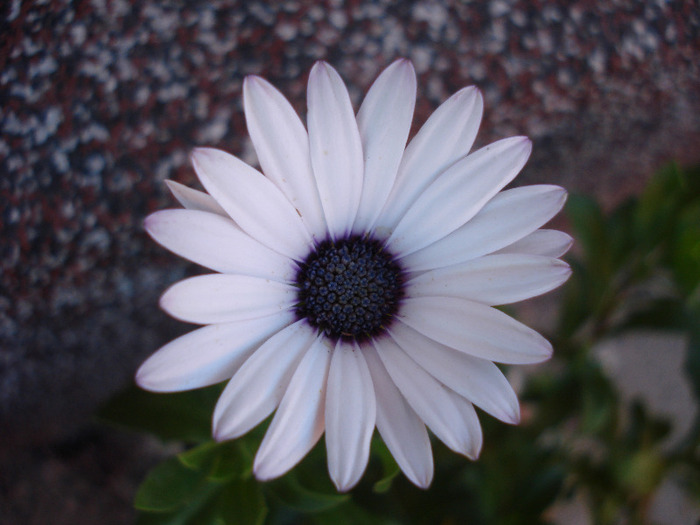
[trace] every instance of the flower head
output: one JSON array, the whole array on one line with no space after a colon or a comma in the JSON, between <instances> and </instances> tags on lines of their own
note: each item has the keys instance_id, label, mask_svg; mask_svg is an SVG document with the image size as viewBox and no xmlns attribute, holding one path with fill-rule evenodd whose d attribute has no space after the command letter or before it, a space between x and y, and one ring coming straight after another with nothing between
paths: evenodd
<instances>
[{"instance_id":1,"label":"flower head","mask_svg":"<svg viewBox=\"0 0 700 525\"><path fill-rule=\"evenodd\" d=\"M216 272L183 280L164 292L160 306L173 317L204 326L171 342L152 355L137 371L137 383L145 389L163 392L197 388L228 380L213 415L213 435L218 441L240 437L275 412L253 463L256 477L264 481L284 474L303 458L324 433L330 474L339 491L351 489L364 473L375 426L407 478L423 488L432 482L433 462L427 427L451 449L474 460L479 454L483 438L474 406L505 422L518 423L519 409L516 395L494 361L513 365L546 361L553 349L542 336L493 307L543 294L565 282L571 270L559 258L572 244L568 234L540 228L561 209L567 193L557 186L537 185L500 191L518 174L531 152L531 142L523 136L504 139L470 153L482 115L483 100L477 88L466 87L441 104L406 147L415 103L416 77L410 61L397 60L373 83L356 116L340 75L325 62L316 63L309 76L307 130L287 100L263 78L247 77L244 84L245 117L263 173L221 150L200 148L192 153L193 166L207 194L169 181L170 189L185 209L159 211L146 218L147 232L167 249Z\"/></svg>"}]
</instances>

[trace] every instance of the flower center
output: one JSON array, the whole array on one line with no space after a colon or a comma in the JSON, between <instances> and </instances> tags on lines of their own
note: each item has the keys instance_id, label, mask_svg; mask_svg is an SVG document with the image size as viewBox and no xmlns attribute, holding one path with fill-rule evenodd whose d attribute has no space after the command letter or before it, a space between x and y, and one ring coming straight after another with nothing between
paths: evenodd
<instances>
[{"instance_id":1,"label":"flower center","mask_svg":"<svg viewBox=\"0 0 700 525\"><path fill-rule=\"evenodd\" d=\"M374 239L356 235L336 241L327 240L317 245L300 266L296 279L298 290L297 315L308 320L310 324L332 339L361 340L369 339L382 333L396 313L400 301L404 294L402 270L392 255L386 251L381 243Z\"/></svg>"}]
</instances>

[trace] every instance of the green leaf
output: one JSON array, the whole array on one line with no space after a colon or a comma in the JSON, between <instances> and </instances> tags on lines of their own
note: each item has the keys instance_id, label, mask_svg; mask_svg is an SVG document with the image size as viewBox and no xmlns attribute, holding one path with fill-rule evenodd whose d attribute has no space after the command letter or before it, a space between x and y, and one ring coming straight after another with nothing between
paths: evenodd
<instances>
[{"instance_id":1,"label":"green leaf","mask_svg":"<svg viewBox=\"0 0 700 525\"><path fill-rule=\"evenodd\" d=\"M558 324L559 334L564 337L571 337L589 320L596 308L599 298L594 296L595 280L590 276L586 266L574 259L569 261L572 271L571 277L564 287L563 292L563 303L560 309Z\"/></svg>"},{"instance_id":2,"label":"green leaf","mask_svg":"<svg viewBox=\"0 0 700 525\"><path fill-rule=\"evenodd\" d=\"M145 525L222 525L233 524L249 525L262 524L267 513L267 507L259 483L252 478L244 480L236 479L223 483L217 480L212 481L209 472L221 458L226 447L213 443L208 443L183 454L177 458L172 458L153 469L139 489L135 501L135 508L145 512L140 516L139 523Z\"/></svg>"},{"instance_id":3,"label":"green leaf","mask_svg":"<svg viewBox=\"0 0 700 525\"><path fill-rule=\"evenodd\" d=\"M565 470L560 466L551 466L533 472L529 483L523 489L519 496L516 512L521 515L538 516L554 501L559 494L563 485L566 474Z\"/></svg>"},{"instance_id":4,"label":"green leaf","mask_svg":"<svg viewBox=\"0 0 700 525\"><path fill-rule=\"evenodd\" d=\"M350 494L326 493L313 490L301 486L294 471L280 479L266 485L266 489L275 498L286 506L305 513L315 513L325 511L333 508L349 500Z\"/></svg>"},{"instance_id":5,"label":"green leaf","mask_svg":"<svg viewBox=\"0 0 700 525\"><path fill-rule=\"evenodd\" d=\"M686 328L685 312L683 303L677 299L663 298L665 299L658 299L646 305L640 305L628 314L626 318L615 325L615 329L613 333L620 333L628 330L637 329L650 329L681 331Z\"/></svg>"},{"instance_id":6,"label":"green leaf","mask_svg":"<svg viewBox=\"0 0 700 525\"><path fill-rule=\"evenodd\" d=\"M140 512L137 521L137 525L223 525L217 516L216 496L221 490L221 486L216 484L204 484L196 494L194 498L174 511L166 512L154 512L144 511Z\"/></svg>"},{"instance_id":7,"label":"green leaf","mask_svg":"<svg viewBox=\"0 0 700 525\"><path fill-rule=\"evenodd\" d=\"M177 458L170 458L152 469L137 491L134 504L137 509L142 510L160 512L172 511L184 506L195 498L206 484L206 473L188 468Z\"/></svg>"},{"instance_id":8,"label":"green leaf","mask_svg":"<svg viewBox=\"0 0 700 525\"><path fill-rule=\"evenodd\" d=\"M607 234L607 225L601 209L595 200L589 197L575 194L569 196L565 210L573 228L575 237L583 249L587 260L592 264L600 257L607 259L609 242Z\"/></svg>"},{"instance_id":9,"label":"green leaf","mask_svg":"<svg viewBox=\"0 0 700 525\"><path fill-rule=\"evenodd\" d=\"M680 197L684 187L684 176L676 164L670 164L658 172L651 178L639 200L637 219L643 237L648 237L652 244L664 238L668 233L668 229L679 206Z\"/></svg>"},{"instance_id":10,"label":"green leaf","mask_svg":"<svg viewBox=\"0 0 700 525\"><path fill-rule=\"evenodd\" d=\"M233 479L248 479L252 477L253 457L245 446L243 440L239 440L226 442L219 444L217 460L209 474L209 479L213 481L221 481Z\"/></svg>"},{"instance_id":11,"label":"green leaf","mask_svg":"<svg viewBox=\"0 0 700 525\"><path fill-rule=\"evenodd\" d=\"M217 523L224 525L261 525L264 521L268 511L259 483L252 478L247 480L236 480L225 485L216 501L217 509Z\"/></svg>"},{"instance_id":12,"label":"green leaf","mask_svg":"<svg viewBox=\"0 0 700 525\"><path fill-rule=\"evenodd\" d=\"M373 485L373 490L376 493L385 493L390 489L394 480L400 472L400 469L393 456L383 441L377 439L373 439L372 444L372 450L373 454L379 456L382 464L383 472L383 477Z\"/></svg>"},{"instance_id":13,"label":"green leaf","mask_svg":"<svg viewBox=\"0 0 700 525\"><path fill-rule=\"evenodd\" d=\"M209 472L212 466L217 460L220 453L220 444L214 441L208 441L198 446L185 451L177 455L178 458L183 465L191 469L205 472Z\"/></svg>"},{"instance_id":14,"label":"green leaf","mask_svg":"<svg viewBox=\"0 0 700 525\"><path fill-rule=\"evenodd\" d=\"M674 276L676 282L685 296L692 296L700 286L700 202L684 210L681 214L676 225L671 257L671 263Z\"/></svg>"},{"instance_id":15,"label":"green leaf","mask_svg":"<svg viewBox=\"0 0 700 525\"><path fill-rule=\"evenodd\" d=\"M133 386L117 395L102 406L98 413L99 418L113 424L133 429L152 433L164 440L207 441L211 436L211 418L221 387L217 385L207 388L179 393L157 394L145 391L137 387Z\"/></svg>"},{"instance_id":16,"label":"green leaf","mask_svg":"<svg viewBox=\"0 0 700 525\"><path fill-rule=\"evenodd\" d=\"M388 520L367 511L350 500L328 511L313 515L313 523L320 525L354 525L358 524L367 525L398 525L398 522L394 520Z\"/></svg>"},{"instance_id":17,"label":"green leaf","mask_svg":"<svg viewBox=\"0 0 700 525\"><path fill-rule=\"evenodd\" d=\"M606 224L611 260L615 270L618 269L628 261L631 255L639 246L635 224L635 215L637 211L637 203L635 199L628 199L614 210L608 217Z\"/></svg>"},{"instance_id":18,"label":"green leaf","mask_svg":"<svg viewBox=\"0 0 700 525\"><path fill-rule=\"evenodd\" d=\"M696 400L700 401L700 312L690 312L687 317L688 321L689 335L685 361L684 366L694 392Z\"/></svg>"},{"instance_id":19,"label":"green leaf","mask_svg":"<svg viewBox=\"0 0 700 525\"><path fill-rule=\"evenodd\" d=\"M209 441L179 454L178 458L186 467L206 473L208 481L223 482L244 478L250 478L252 474L252 464L253 458L245 448L240 440L220 443Z\"/></svg>"}]
</instances>

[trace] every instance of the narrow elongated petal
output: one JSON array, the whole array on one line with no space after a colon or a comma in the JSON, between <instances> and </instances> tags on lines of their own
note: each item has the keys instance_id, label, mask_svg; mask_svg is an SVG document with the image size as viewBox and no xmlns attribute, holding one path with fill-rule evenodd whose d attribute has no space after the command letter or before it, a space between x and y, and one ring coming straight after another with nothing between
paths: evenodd
<instances>
[{"instance_id":1,"label":"narrow elongated petal","mask_svg":"<svg viewBox=\"0 0 700 525\"><path fill-rule=\"evenodd\" d=\"M482 443L482 433L475 410L470 402L444 386L419 366L390 338L382 338L374 341L375 349L392 380L414 410L439 439L451 449L473 459L478 457Z\"/></svg>"},{"instance_id":2,"label":"narrow elongated petal","mask_svg":"<svg viewBox=\"0 0 700 525\"><path fill-rule=\"evenodd\" d=\"M136 382L142 389L158 392L173 392L193 389L215 384L232 377L238 368L263 341L293 321L294 315L289 312L268 317L234 323L204 327L177 338L164 346L148 358L137 371Z\"/></svg>"},{"instance_id":3,"label":"narrow elongated petal","mask_svg":"<svg viewBox=\"0 0 700 525\"><path fill-rule=\"evenodd\" d=\"M457 92L440 106L429 118L408 145L401 162L395 184L385 205L376 223L378 233L382 236L388 236L411 205L424 190L446 169L456 161L468 154L476 137L483 113L483 100L478 88L468 87Z\"/></svg>"},{"instance_id":4,"label":"narrow elongated petal","mask_svg":"<svg viewBox=\"0 0 700 525\"><path fill-rule=\"evenodd\" d=\"M398 317L403 322L424 335L438 342L471 355L498 362L510 364L528 364L540 362L550 358L552 351L551 345L540 334L496 309L475 302L453 297L418 297L404 300Z\"/></svg>"},{"instance_id":5,"label":"narrow elongated petal","mask_svg":"<svg viewBox=\"0 0 700 525\"><path fill-rule=\"evenodd\" d=\"M402 323L395 323L391 330L391 336L407 355L439 381L491 415L505 422L513 424L519 421L520 416L517 396L503 374L493 362L472 356L437 343Z\"/></svg>"},{"instance_id":6,"label":"narrow elongated petal","mask_svg":"<svg viewBox=\"0 0 700 525\"><path fill-rule=\"evenodd\" d=\"M183 280L171 286L161 297L160 306L170 315L183 321L201 324L227 323L268 316L290 310L296 299L296 289L290 285L262 278L242 275L220 274L211 274L198 276Z\"/></svg>"},{"instance_id":7,"label":"narrow elongated petal","mask_svg":"<svg viewBox=\"0 0 700 525\"><path fill-rule=\"evenodd\" d=\"M327 393L325 407L326 435L326 445L328 457L328 466L331 478L339 491L344 492L353 487L361 477L367 465L371 438L376 420L376 402L371 377L361 350L355 346L339 341L333 353L328 376Z\"/></svg>"},{"instance_id":8,"label":"narrow elongated petal","mask_svg":"<svg viewBox=\"0 0 700 525\"><path fill-rule=\"evenodd\" d=\"M367 346L363 350L371 375L377 402L377 417L376 426L383 440L402 471L413 483L422 488L427 488L431 483L434 469L431 446L427 430L424 424L402 395L391 379L373 347Z\"/></svg>"},{"instance_id":9,"label":"narrow elongated petal","mask_svg":"<svg viewBox=\"0 0 700 525\"><path fill-rule=\"evenodd\" d=\"M335 239L349 232L356 216L362 192L363 176L363 159L361 139L347 89L335 69L323 62L317 62L311 70L308 85L308 127L311 161L330 235Z\"/></svg>"},{"instance_id":10,"label":"narrow elongated petal","mask_svg":"<svg viewBox=\"0 0 700 525\"><path fill-rule=\"evenodd\" d=\"M413 272L455 264L493 252L506 246L531 233L551 219L562 207L566 199L566 191L557 186L545 185L536 185L510 189L498 194L473 218L454 232L431 245L407 256L403 261Z\"/></svg>"},{"instance_id":11,"label":"narrow elongated petal","mask_svg":"<svg viewBox=\"0 0 700 525\"><path fill-rule=\"evenodd\" d=\"M308 133L294 109L282 94L268 82L260 77L250 76L245 79L243 89L245 114L248 131L257 154L263 173L279 187L298 212L307 228L318 241L323 240L326 232L326 225L310 161Z\"/></svg>"},{"instance_id":12,"label":"narrow elongated petal","mask_svg":"<svg viewBox=\"0 0 700 525\"><path fill-rule=\"evenodd\" d=\"M225 152L210 148L197 148L192 154L192 161L198 176L203 185L239 226L252 237L268 247L293 259L300 260L306 256L312 241L311 237L294 207L274 184L260 173L237 158Z\"/></svg>"},{"instance_id":13,"label":"narrow elongated petal","mask_svg":"<svg viewBox=\"0 0 700 525\"><path fill-rule=\"evenodd\" d=\"M260 346L245 362L235 374L222 393L215 408L213 419L213 434L218 441L236 438L244 434L261 422L277 408L299 363L315 338L314 333L306 321L298 321L277 333Z\"/></svg>"},{"instance_id":14,"label":"narrow elongated petal","mask_svg":"<svg viewBox=\"0 0 700 525\"><path fill-rule=\"evenodd\" d=\"M278 477L285 473L300 461L311 449L324 432L324 406L328 368L332 350L324 338L319 338L311 346L304 356L294 374L261 444L255 457L253 470L256 478L262 481Z\"/></svg>"},{"instance_id":15,"label":"narrow elongated petal","mask_svg":"<svg viewBox=\"0 0 700 525\"><path fill-rule=\"evenodd\" d=\"M563 284L571 274L568 264L558 259L531 255L509 254L486 255L455 265L425 272L407 282L407 292L410 297L427 296L439 297L444 296L459 297L491 306L509 304L543 294Z\"/></svg>"},{"instance_id":16,"label":"narrow elongated petal","mask_svg":"<svg viewBox=\"0 0 700 525\"><path fill-rule=\"evenodd\" d=\"M493 253L496 254L504 254L508 253L537 255L547 257L560 257L569 251L573 243L572 237L564 232L546 229L539 229L517 241Z\"/></svg>"},{"instance_id":17,"label":"narrow elongated petal","mask_svg":"<svg viewBox=\"0 0 700 525\"><path fill-rule=\"evenodd\" d=\"M524 165L531 152L531 142L526 137L514 137L493 143L462 159L451 166L422 193L403 217L386 244L395 252L406 254L414 252L446 236L468 221L500 190L516 176Z\"/></svg>"},{"instance_id":18,"label":"narrow elongated petal","mask_svg":"<svg viewBox=\"0 0 700 525\"><path fill-rule=\"evenodd\" d=\"M165 180L166 184L173 195L185 209L203 211L217 214L227 218L230 218L224 209L217 203L215 199L206 193L188 187L172 180Z\"/></svg>"},{"instance_id":19,"label":"narrow elongated petal","mask_svg":"<svg viewBox=\"0 0 700 525\"><path fill-rule=\"evenodd\" d=\"M360 203L353 230L358 233L366 232L381 210L391 190L403 155L411 125L416 97L416 80L414 68L408 60L400 59L391 64L375 81L366 96L357 115L357 122L361 138L364 157L364 179Z\"/></svg>"},{"instance_id":20,"label":"narrow elongated petal","mask_svg":"<svg viewBox=\"0 0 700 525\"><path fill-rule=\"evenodd\" d=\"M282 281L289 281L294 278L296 270L292 260L259 243L237 227L231 219L217 214L201 211L176 209L158 211L147 217L144 224L146 230L154 240L169 250L193 262L222 273L236 273Z\"/></svg>"}]
</instances>

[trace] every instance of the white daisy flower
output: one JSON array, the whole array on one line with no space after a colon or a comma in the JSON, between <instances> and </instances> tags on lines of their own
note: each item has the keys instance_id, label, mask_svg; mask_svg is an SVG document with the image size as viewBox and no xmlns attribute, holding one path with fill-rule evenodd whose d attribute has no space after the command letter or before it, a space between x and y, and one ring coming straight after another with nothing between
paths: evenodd
<instances>
[{"instance_id":1,"label":"white daisy flower","mask_svg":"<svg viewBox=\"0 0 700 525\"><path fill-rule=\"evenodd\" d=\"M253 75L244 81L244 115L263 173L221 150L198 148L191 159L206 194L169 181L169 187L185 209L159 211L146 218L145 227L158 244L217 273L184 279L164 292L160 307L177 319L205 326L172 341L149 358L137 371L137 383L144 389L159 392L183 391L229 380L212 415L215 440L237 439L275 412L254 461L254 474L260 481L280 477L301 460L324 433L331 479L341 492L353 488L365 470L375 426L405 475L417 486L428 487L434 472L428 429L451 449L474 460L479 455L483 436L474 406L509 424L520 421L517 396L495 363L532 364L549 359L553 348L542 336L493 307L540 295L564 283L571 271L559 258L572 244L568 234L540 228L562 208L567 193L558 186L538 185L500 191L519 173L529 156L532 144L525 136L503 139L469 154L481 120L483 104L480 92L474 86L463 89L441 104L406 147L415 103L417 77L409 60L397 60L374 82L356 116L343 81L334 69L321 61L312 68L308 84L308 132L289 102L267 81Z\"/></svg>"}]
</instances>

